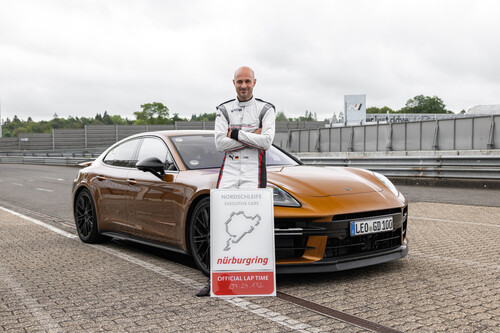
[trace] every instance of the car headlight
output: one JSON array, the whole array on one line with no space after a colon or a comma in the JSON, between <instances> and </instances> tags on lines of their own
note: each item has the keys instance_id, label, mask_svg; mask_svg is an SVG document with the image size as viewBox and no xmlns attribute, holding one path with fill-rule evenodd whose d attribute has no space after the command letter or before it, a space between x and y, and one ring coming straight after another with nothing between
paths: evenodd
<instances>
[{"instance_id":1,"label":"car headlight","mask_svg":"<svg viewBox=\"0 0 500 333\"><path fill-rule=\"evenodd\" d=\"M274 206L296 207L301 207L300 203L289 194L285 191L278 187L272 184L268 183L266 184L267 188L272 188L273 190L273 198Z\"/></svg>"},{"instance_id":2,"label":"car headlight","mask_svg":"<svg viewBox=\"0 0 500 333\"><path fill-rule=\"evenodd\" d=\"M381 174L376 172L372 172L374 176L382 182L396 197L400 197L400 193L392 182L385 176Z\"/></svg>"}]
</instances>

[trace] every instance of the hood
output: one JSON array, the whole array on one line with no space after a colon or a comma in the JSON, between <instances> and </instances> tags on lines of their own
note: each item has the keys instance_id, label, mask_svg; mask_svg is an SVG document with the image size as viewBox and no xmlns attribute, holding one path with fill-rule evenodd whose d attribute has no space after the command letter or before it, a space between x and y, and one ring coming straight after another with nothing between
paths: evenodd
<instances>
[{"instance_id":1,"label":"hood","mask_svg":"<svg viewBox=\"0 0 500 333\"><path fill-rule=\"evenodd\" d=\"M347 195L382 191L381 187L374 183L375 179L371 180L368 173L363 170L349 168L302 166L288 166L274 169L268 168L268 180L278 186L293 193L309 196L330 196Z\"/></svg>"}]
</instances>

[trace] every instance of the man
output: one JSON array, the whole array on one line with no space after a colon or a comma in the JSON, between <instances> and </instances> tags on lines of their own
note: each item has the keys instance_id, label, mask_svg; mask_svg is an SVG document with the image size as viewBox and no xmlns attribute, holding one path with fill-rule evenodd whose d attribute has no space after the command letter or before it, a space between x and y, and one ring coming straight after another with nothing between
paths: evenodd
<instances>
[{"instance_id":1,"label":"man","mask_svg":"<svg viewBox=\"0 0 500 333\"><path fill-rule=\"evenodd\" d=\"M254 98L253 92L256 82L253 70L248 67L241 67L235 71L233 82L238 98L223 103L217 107L215 126L215 141L217 150L225 152L224 160L218 177L217 188L226 189L237 189L266 188L267 176L265 150L269 149L274 139L275 131L275 109L273 105L262 100ZM210 283L195 295L200 296L208 296L210 292Z\"/></svg>"}]
</instances>

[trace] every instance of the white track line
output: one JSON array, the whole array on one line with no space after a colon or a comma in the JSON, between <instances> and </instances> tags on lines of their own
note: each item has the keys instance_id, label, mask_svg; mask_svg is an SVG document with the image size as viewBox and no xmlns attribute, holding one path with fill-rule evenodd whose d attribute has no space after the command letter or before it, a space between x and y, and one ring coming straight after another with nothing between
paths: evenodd
<instances>
[{"instance_id":1,"label":"white track line","mask_svg":"<svg viewBox=\"0 0 500 333\"><path fill-rule=\"evenodd\" d=\"M28 221L43 227L63 236L74 239L78 237L77 236L71 233L69 233L53 226L46 223L30 217L0 206L0 209L5 211L9 213L24 219Z\"/></svg>"},{"instance_id":2,"label":"white track line","mask_svg":"<svg viewBox=\"0 0 500 333\"><path fill-rule=\"evenodd\" d=\"M13 185L20 186L25 186L23 184L17 183L12 183Z\"/></svg>"},{"instance_id":3,"label":"white track line","mask_svg":"<svg viewBox=\"0 0 500 333\"><path fill-rule=\"evenodd\" d=\"M491 224L483 223L472 222L462 221L453 220L441 219L430 218L422 217L411 216L408 218L412 219L416 219L432 221L438 222L455 223L461 224L474 225L483 226L500 228L500 225Z\"/></svg>"},{"instance_id":4,"label":"white track line","mask_svg":"<svg viewBox=\"0 0 500 333\"><path fill-rule=\"evenodd\" d=\"M64 181L65 179L60 178L48 177L42 177L45 179L56 180L60 181Z\"/></svg>"},{"instance_id":5,"label":"white track line","mask_svg":"<svg viewBox=\"0 0 500 333\"><path fill-rule=\"evenodd\" d=\"M40 188L36 188L36 190L48 192L53 192L53 190Z\"/></svg>"},{"instance_id":6,"label":"white track line","mask_svg":"<svg viewBox=\"0 0 500 333\"><path fill-rule=\"evenodd\" d=\"M218 298L237 306L247 311L271 321L286 327L291 330L301 332L321 332L321 330L261 306L241 298L236 297L234 298ZM104 245L89 245L92 247L149 270L192 288L197 289L201 288L204 284L198 282L163 268L134 257L121 252ZM68 238L74 239L78 238L77 236L52 226L46 223L24 215L0 206L0 209L50 230Z\"/></svg>"}]
</instances>

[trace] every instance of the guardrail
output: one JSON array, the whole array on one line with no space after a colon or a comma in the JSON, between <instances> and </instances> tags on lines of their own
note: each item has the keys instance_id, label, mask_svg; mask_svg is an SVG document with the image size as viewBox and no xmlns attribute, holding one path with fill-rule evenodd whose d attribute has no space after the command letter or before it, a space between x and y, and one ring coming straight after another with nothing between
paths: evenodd
<instances>
[{"instance_id":1,"label":"guardrail","mask_svg":"<svg viewBox=\"0 0 500 333\"><path fill-rule=\"evenodd\" d=\"M500 180L500 152L485 151L451 151L444 154L437 155L432 152L412 152L416 156L398 155L392 155L372 153L366 156L361 156L351 153L333 156L326 156L312 153L302 154L295 154L304 164L328 167L357 167L379 172L389 177L411 177L423 179L449 179L453 178L483 180ZM75 166L79 163L95 159L99 154L98 152L68 153L60 153L55 157L53 152L39 152L31 154L19 153L0 153L0 163L21 164L35 164L69 166Z\"/></svg>"},{"instance_id":2,"label":"guardrail","mask_svg":"<svg viewBox=\"0 0 500 333\"><path fill-rule=\"evenodd\" d=\"M385 157L358 158L334 157L299 157L304 164L331 167L354 167L367 169L381 173L388 177L407 177L430 178L450 178L473 179L489 179L500 180L500 156L422 156L424 157L410 156L401 157L395 156L389 156Z\"/></svg>"}]
</instances>

